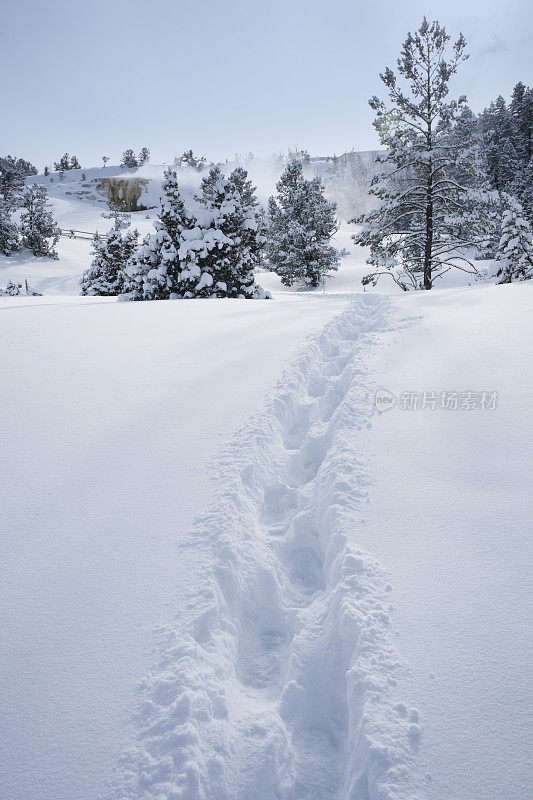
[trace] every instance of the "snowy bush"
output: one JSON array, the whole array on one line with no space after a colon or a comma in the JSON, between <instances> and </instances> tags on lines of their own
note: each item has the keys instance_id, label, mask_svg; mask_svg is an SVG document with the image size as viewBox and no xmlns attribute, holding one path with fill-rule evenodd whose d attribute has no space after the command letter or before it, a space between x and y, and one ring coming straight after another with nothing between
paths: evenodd
<instances>
[{"instance_id":1,"label":"snowy bush","mask_svg":"<svg viewBox=\"0 0 533 800\"><path fill-rule=\"evenodd\" d=\"M9 281L5 289L4 290L0 289L0 295L5 296L17 296L22 294L22 284L13 282L14 281Z\"/></svg>"}]
</instances>

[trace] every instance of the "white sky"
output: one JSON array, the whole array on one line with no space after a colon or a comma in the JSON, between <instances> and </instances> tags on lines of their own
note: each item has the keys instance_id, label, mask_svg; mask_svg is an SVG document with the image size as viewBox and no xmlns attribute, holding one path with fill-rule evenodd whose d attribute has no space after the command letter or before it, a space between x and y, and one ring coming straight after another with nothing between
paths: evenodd
<instances>
[{"instance_id":1,"label":"white sky","mask_svg":"<svg viewBox=\"0 0 533 800\"><path fill-rule=\"evenodd\" d=\"M0 155L8 152L28 158L42 169L66 151L77 154L84 167L95 165L105 153L115 164L125 147L150 147L153 164L169 161L189 147L216 160L247 152L264 155L293 146L306 147L313 155L376 147L377 143L367 99L373 95L384 96L378 74L387 66L394 66L407 31L418 27L424 12L429 19L438 18L454 37L461 29L467 39L471 56L455 82L454 94L466 93L474 110L480 110L500 93L507 97L518 80L533 84L533 0L328 0L270 0L266 2L235 0L151 0L3 0L0 21L0 59L3 123L0 129Z\"/></svg>"}]
</instances>

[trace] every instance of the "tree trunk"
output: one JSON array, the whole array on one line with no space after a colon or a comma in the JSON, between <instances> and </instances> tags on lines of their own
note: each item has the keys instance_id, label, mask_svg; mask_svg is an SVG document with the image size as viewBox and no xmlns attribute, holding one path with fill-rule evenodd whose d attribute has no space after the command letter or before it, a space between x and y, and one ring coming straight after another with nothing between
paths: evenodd
<instances>
[{"instance_id":1,"label":"tree trunk","mask_svg":"<svg viewBox=\"0 0 533 800\"><path fill-rule=\"evenodd\" d=\"M426 209L425 253L424 254L424 289L428 290L432 288L432 257L433 223L433 204L431 194L431 177L430 175L428 189L428 197Z\"/></svg>"}]
</instances>

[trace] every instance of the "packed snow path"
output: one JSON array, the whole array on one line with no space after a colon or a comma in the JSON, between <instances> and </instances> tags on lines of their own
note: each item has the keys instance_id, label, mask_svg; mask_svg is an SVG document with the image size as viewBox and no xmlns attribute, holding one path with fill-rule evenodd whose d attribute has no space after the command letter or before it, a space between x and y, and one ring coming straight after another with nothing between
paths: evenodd
<instances>
[{"instance_id":1,"label":"packed snow path","mask_svg":"<svg viewBox=\"0 0 533 800\"><path fill-rule=\"evenodd\" d=\"M391 797L400 789L406 765L418 740L418 724L392 705L388 692L399 663L388 638L387 587L379 565L353 543L360 505L365 499L365 467L357 450L357 433L369 423L370 406L365 383L365 364L373 333L389 325L389 302L376 296L362 296L309 344L270 399L267 408L237 433L217 464L218 490L211 508L197 520L189 536L190 547L205 553L205 575L172 625L161 631L161 654L153 674L144 682L143 730L128 759L117 797L223 800L268 800Z\"/></svg>"}]
</instances>

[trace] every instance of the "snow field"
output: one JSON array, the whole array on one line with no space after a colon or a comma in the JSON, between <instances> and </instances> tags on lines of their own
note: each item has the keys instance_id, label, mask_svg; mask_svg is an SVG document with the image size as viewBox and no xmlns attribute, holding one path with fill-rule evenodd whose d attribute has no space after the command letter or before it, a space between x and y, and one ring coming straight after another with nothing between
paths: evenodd
<instances>
[{"instance_id":1,"label":"snow field","mask_svg":"<svg viewBox=\"0 0 533 800\"><path fill-rule=\"evenodd\" d=\"M359 297L306 346L269 399L264 409L236 433L216 463L217 491L211 507L195 521L185 545L205 554L205 571L175 620L160 630L160 650L155 668L143 683L139 737L128 754L111 792L112 797L179 800L361 799L402 797L409 760L418 740L417 712L409 713L406 704L394 704L389 693L399 664L389 633L388 588L380 563L354 543L360 506L366 499L367 470L356 447L358 432L370 425L371 405L365 385L366 366L375 333L393 324L389 300L373 295Z\"/></svg>"}]
</instances>

